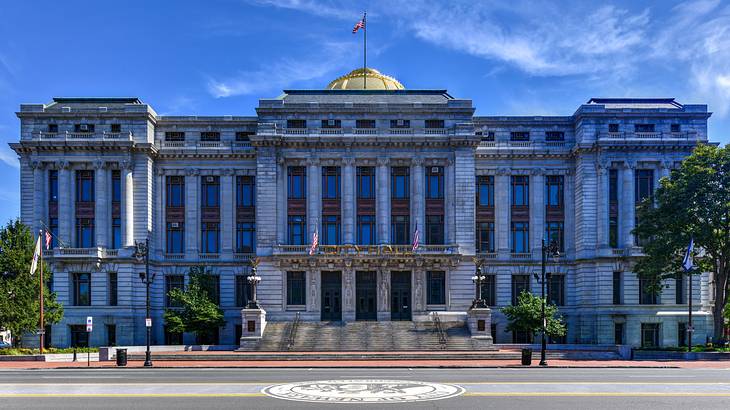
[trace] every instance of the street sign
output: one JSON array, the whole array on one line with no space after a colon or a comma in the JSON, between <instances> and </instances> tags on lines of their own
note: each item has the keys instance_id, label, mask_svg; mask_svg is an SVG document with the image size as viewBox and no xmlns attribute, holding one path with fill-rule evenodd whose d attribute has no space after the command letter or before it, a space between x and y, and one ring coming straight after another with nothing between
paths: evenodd
<instances>
[{"instance_id":1,"label":"street sign","mask_svg":"<svg viewBox=\"0 0 730 410\"><path fill-rule=\"evenodd\" d=\"M145 323L148 328L152 327L152 319L150 318L146 318L146 322Z\"/></svg>"},{"instance_id":2,"label":"street sign","mask_svg":"<svg viewBox=\"0 0 730 410\"><path fill-rule=\"evenodd\" d=\"M92 316L87 316L86 323L86 332L92 332L93 324L93 320Z\"/></svg>"}]
</instances>

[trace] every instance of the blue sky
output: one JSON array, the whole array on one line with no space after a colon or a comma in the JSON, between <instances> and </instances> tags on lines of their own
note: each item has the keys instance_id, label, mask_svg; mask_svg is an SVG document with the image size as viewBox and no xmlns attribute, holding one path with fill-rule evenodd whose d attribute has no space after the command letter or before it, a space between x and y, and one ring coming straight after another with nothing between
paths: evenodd
<instances>
[{"instance_id":1,"label":"blue sky","mask_svg":"<svg viewBox=\"0 0 730 410\"><path fill-rule=\"evenodd\" d=\"M368 8L368 65L398 78L407 88L447 88L454 96L473 99L479 115L569 114L593 96L671 96L684 103L706 103L714 114L710 120L710 140L727 143L730 138L730 3L716 0L688 2L654 1L589 2L585 1L538 2L521 0L468 2L439 0L376 1L251 0L161 1L4 0L0 5L0 181L0 223L19 214L18 161L6 143L18 140L19 121L14 114L20 103L45 103L55 96L138 96L162 114L251 115L259 98L277 96L283 88L322 88L332 79L362 65L362 36L350 34L363 9Z\"/></svg>"}]
</instances>

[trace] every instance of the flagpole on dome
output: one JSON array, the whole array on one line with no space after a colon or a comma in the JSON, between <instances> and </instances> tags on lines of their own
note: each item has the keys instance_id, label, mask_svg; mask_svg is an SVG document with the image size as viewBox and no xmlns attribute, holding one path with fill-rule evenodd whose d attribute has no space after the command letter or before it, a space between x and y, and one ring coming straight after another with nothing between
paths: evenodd
<instances>
[{"instance_id":1,"label":"flagpole on dome","mask_svg":"<svg viewBox=\"0 0 730 410\"><path fill-rule=\"evenodd\" d=\"M364 43L364 55L363 53L364 59L363 69L364 81L364 89L367 89L367 35L366 12L364 10L363 21Z\"/></svg>"}]
</instances>

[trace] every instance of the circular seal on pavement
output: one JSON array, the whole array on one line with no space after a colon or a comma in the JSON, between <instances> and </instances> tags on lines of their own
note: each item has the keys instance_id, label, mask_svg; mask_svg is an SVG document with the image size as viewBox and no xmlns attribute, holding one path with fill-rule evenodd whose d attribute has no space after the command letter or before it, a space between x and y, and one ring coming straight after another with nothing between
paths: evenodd
<instances>
[{"instance_id":1,"label":"circular seal on pavement","mask_svg":"<svg viewBox=\"0 0 730 410\"><path fill-rule=\"evenodd\" d=\"M332 380L301 382L273 385L265 388L261 391L268 396L281 399L306 402L335 403L404 403L437 400L455 397L465 392L464 388L454 385L426 382L394 380L363 379L355 380Z\"/></svg>"}]
</instances>

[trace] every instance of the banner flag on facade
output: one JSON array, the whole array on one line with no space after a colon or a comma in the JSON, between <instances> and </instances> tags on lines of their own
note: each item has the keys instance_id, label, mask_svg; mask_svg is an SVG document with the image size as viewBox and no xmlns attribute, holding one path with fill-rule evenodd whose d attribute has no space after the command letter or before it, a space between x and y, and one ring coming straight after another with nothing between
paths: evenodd
<instances>
[{"instance_id":1,"label":"banner flag on facade","mask_svg":"<svg viewBox=\"0 0 730 410\"><path fill-rule=\"evenodd\" d=\"M685 271L689 271L694 267L693 262L693 258L692 254L694 246L694 241L692 236L684 257L682 265Z\"/></svg>"},{"instance_id":2,"label":"banner flag on facade","mask_svg":"<svg viewBox=\"0 0 730 410\"><path fill-rule=\"evenodd\" d=\"M414 252L418 249L419 245L419 236L420 236L417 223L415 228L413 244L412 251Z\"/></svg>"},{"instance_id":3,"label":"banner flag on facade","mask_svg":"<svg viewBox=\"0 0 730 410\"><path fill-rule=\"evenodd\" d=\"M314 255L318 246L318 229L315 229L315 232L313 233L313 237L311 246L309 252L309 256Z\"/></svg>"},{"instance_id":4,"label":"banner flag on facade","mask_svg":"<svg viewBox=\"0 0 730 410\"><path fill-rule=\"evenodd\" d=\"M41 251L41 238L40 233L37 238L33 256L30 272L31 275L35 275L34 274L38 267L38 263Z\"/></svg>"}]
</instances>

